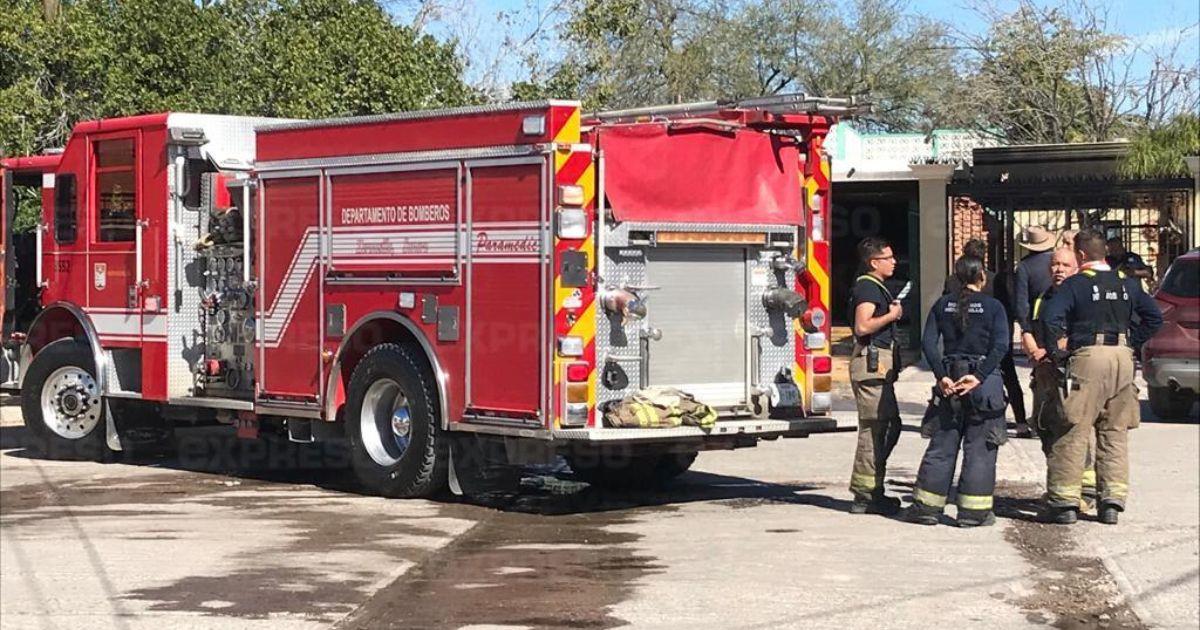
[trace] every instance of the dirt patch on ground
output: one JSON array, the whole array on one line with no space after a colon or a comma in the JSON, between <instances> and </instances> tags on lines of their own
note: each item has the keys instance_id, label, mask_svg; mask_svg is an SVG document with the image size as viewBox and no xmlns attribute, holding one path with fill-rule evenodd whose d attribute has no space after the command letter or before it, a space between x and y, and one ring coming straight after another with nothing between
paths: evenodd
<instances>
[{"instance_id":1,"label":"dirt patch on ground","mask_svg":"<svg viewBox=\"0 0 1200 630\"><path fill-rule=\"evenodd\" d=\"M1034 568L1032 592L1016 602L1026 613L1030 622L1050 624L1054 627L1073 630L1087 628L1141 629L1146 627L1132 610L1100 559L1083 555L1072 534L1072 527L1037 522L1036 509L1040 493L1038 485L1009 485L997 489L997 494L1008 497L997 509L998 515L1010 517L1004 536Z\"/></svg>"}]
</instances>

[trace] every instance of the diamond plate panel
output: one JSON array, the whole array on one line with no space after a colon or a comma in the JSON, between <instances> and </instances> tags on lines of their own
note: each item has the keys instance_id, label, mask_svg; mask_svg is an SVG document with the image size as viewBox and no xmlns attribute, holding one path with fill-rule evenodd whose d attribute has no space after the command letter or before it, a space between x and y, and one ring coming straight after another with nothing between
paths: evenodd
<instances>
[{"instance_id":1,"label":"diamond plate panel","mask_svg":"<svg viewBox=\"0 0 1200 630\"><path fill-rule=\"evenodd\" d=\"M790 288L795 286L795 274L793 270L779 271L772 268L769 257L762 256L748 261L752 283L749 302L748 322L754 329L763 333L759 338L760 353L758 378L756 384L768 384L774 381L776 374L783 368L792 366L795 362L795 335L793 331L793 320L779 313L772 313L763 305L761 297L765 291L775 288Z\"/></svg>"},{"instance_id":2,"label":"diamond plate panel","mask_svg":"<svg viewBox=\"0 0 1200 630\"><path fill-rule=\"evenodd\" d=\"M625 369L629 379L629 386L621 390L609 390L597 381L597 400L600 404L612 400L618 400L638 390L641 378L640 343L639 333L641 322L633 321L622 323L619 318L612 318L599 303L596 312L597 322L595 339L597 367L602 370L607 357L618 358L620 366ZM647 285L645 252L639 248L623 247L605 247L604 254L603 287L642 286ZM604 240L610 242L607 233ZM653 309L653 299L649 303Z\"/></svg>"},{"instance_id":3,"label":"diamond plate panel","mask_svg":"<svg viewBox=\"0 0 1200 630\"><path fill-rule=\"evenodd\" d=\"M205 260L192 247L205 230L206 212L187 209L170 191L175 190L175 169L167 168L167 189L171 229L168 245L167 268L168 297L167 306L167 392L169 398L193 396L194 366L203 358L204 342L202 332L200 303L205 287ZM213 163L250 165L255 155L255 126L280 120L276 119L190 114L171 114L168 126L202 128L209 141L201 149ZM179 147L169 147L168 163L187 152ZM201 203L202 210L210 204L206 196Z\"/></svg>"},{"instance_id":4,"label":"diamond plate panel","mask_svg":"<svg viewBox=\"0 0 1200 630\"><path fill-rule=\"evenodd\" d=\"M769 261L775 250L758 250L758 255L747 258L747 264L752 284L748 297L748 326L764 333L760 338L760 354L756 384L770 384L781 369L792 367L795 362L796 344L792 320L779 314L772 314L762 305L761 294L770 288L795 286L796 274L794 270L776 271ZM601 403L622 398L638 390L641 373L639 334L641 322L627 322L623 325L609 317L602 308L597 308L597 369L602 370L607 357L615 358L629 376L629 386L620 390L610 390L598 381L597 401ZM627 246L630 224L620 224L606 232L602 274L604 286L619 287L623 285L648 286L645 251L639 246ZM654 293L650 291L648 304L652 313L654 308Z\"/></svg>"}]
</instances>

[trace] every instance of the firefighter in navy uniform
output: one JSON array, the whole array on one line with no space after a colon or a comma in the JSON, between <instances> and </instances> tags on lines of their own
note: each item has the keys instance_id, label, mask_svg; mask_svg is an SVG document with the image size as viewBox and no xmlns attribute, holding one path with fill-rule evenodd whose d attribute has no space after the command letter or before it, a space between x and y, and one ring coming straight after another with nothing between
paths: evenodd
<instances>
[{"instance_id":1,"label":"firefighter in navy uniform","mask_svg":"<svg viewBox=\"0 0 1200 630\"><path fill-rule=\"evenodd\" d=\"M1099 232L1085 229L1076 236L1075 245L1081 271L1065 281L1053 298L1044 306L1047 331L1060 347L1064 335L1069 356L1065 384L1065 425L1054 431L1049 459L1047 503L1049 521L1068 525L1076 521L1082 492L1081 482L1089 440L1094 431L1096 442L1096 472L1100 522L1115 525L1128 497L1128 430L1139 425L1139 407L1134 379L1134 348L1149 339L1162 325L1162 314L1153 300L1142 291L1139 280L1112 269L1105 261L1105 240ZM1134 314L1138 317L1138 324L1130 329Z\"/></svg>"},{"instance_id":2,"label":"firefighter in navy uniform","mask_svg":"<svg viewBox=\"0 0 1200 630\"><path fill-rule=\"evenodd\" d=\"M957 294L944 295L935 302L928 315L922 339L924 356L935 374L934 398L922 424L922 435L931 438L918 472L913 504L906 515L909 521L930 526L937 523L947 502L959 452L963 452L962 467L957 490L957 522L961 528L994 524L993 503L998 447L1007 440L1005 413L1007 405L999 365L1010 345L1010 330L1005 310L998 300L981 293L986 280L982 259L965 255L955 262L955 274L962 287ZM940 336L944 352L937 347Z\"/></svg>"}]
</instances>

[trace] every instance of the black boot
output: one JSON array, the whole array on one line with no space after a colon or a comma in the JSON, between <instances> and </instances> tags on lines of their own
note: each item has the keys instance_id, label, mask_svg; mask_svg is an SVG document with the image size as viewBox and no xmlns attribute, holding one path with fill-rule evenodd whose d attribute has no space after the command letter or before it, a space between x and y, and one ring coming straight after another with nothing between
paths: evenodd
<instances>
[{"instance_id":1,"label":"black boot","mask_svg":"<svg viewBox=\"0 0 1200 630\"><path fill-rule=\"evenodd\" d=\"M1071 507L1060 508L1058 507L1051 507L1046 512L1043 520L1048 523L1068 525L1076 523L1078 519L1078 509Z\"/></svg>"},{"instance_id":2,"label":"black boot","mask_svg":"<svg viewBox=\"0 0 1200 630\"><path fill-rule=\"evenodd\" d=\"M942 510L919 503L913 503L907 510L904 515L904 520L911 523L930 526L937 525L942 514Z\"/></svg>"},{"instance_id":3,"label":"black boot","mask_svg":"<svg viewBox=\"0 0 1200 630\"><path fill-rule=\"evenodd\" d=\"M856 497L849 511L852 514L868 514L893 515L899 511L900 505L900 499L880 495L869 500L864 500Z\"/></svg>"},{"instance_id":4,"label":"black boot","mask_svg":"<svg viewBox=\"0 0 1200 630\"><path fill-rule=\"evenodd\" d=\"M972 527L991 526L995 524L996 520L994 514L991 510L984 511L966 510L959 509L957 520L958 527Z\"/></svg>"},{"instance_id":5,"label":"black boot","mask_svg":"<svg viewBox=\"0 0 1200 630\"><path fill-rule=\"evenodd\" d=\"M1120 510L1118 506L1111 504L1102 504L1099 509L1098 516L1099 522L1109 525L1116 525L1118 522Z\"/></svg>"}]
</instances>

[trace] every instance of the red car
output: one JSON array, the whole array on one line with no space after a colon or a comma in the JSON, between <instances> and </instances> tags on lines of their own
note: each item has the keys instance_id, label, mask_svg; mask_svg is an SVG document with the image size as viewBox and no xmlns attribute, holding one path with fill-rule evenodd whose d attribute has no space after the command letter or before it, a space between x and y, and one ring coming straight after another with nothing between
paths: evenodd
<instances>
[{"instance_id":1,"label":"red car","mask_svg":"<svg viewBox=\"0 0 1200 630\"><path fill-rule=\"evenodd\" d=\"M1188 415L1200 392L1200 249L1194 249L1175 260L1168 269L1154 296L1163 312L1164 325L1154 337L1144 345L1142 352L1144 376L1149 388L1149 400L1152 411L1162 419L1180 419Z\"/></svg>"}]
</instances>

